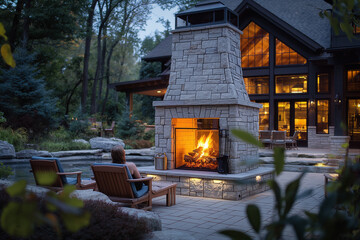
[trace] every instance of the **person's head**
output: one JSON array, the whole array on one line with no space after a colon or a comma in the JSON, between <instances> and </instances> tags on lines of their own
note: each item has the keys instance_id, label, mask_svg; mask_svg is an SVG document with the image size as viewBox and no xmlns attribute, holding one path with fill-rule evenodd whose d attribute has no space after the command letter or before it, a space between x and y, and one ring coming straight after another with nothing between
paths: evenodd
<instances>
[{"instance_id":1,"label":"person's head","mask_svg":"<svg viewBox=\"0 0 360 240\"><path fill-rule=\"evenodd\" d=\"M120 145L113 147L111 151L112 162L114 163L125 164L126 162L125 156L125 152L124 148Z\"/></svg>"}]
</instances>

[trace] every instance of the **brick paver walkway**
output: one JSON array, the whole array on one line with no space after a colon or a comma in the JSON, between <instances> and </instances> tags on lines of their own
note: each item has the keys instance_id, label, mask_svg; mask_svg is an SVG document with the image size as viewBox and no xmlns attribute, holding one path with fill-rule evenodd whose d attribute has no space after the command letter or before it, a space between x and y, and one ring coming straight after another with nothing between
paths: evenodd
<instances>
[{"instance_id":1,"label":"brick paver walkway","mask_svg":"<svg viewBox=\"0 0 360 240\"><path fill-rule=\"evenodd\" d=\"M175 206L165 207L165 198L158 198L153 200L153 211L159 214L162 221L163 230L177 230L186 232L191 235L200 240L205 239L213 240L230 239L216 232L223 229L236 229L245 231L251 235L254 234L250 226L246 217L246 205L251 203L259 206L262 218L265 224L271 221L274 211L274 199L272 191L267 191L239 201L217 200L215 199L192 197L177 195L177 203ZM324 178L323 174L313 173L306 174L301 183L300 193L308 189L313 189L312 194L306 198L297 201L291 213L301 213L306 210L315 212L324 196ZM283 186L290 181L298 176L298 172L285 172L277 178ZM295 234L290 226L284 233L284 239L294 239Z\"/></svg>"}]
</instances>

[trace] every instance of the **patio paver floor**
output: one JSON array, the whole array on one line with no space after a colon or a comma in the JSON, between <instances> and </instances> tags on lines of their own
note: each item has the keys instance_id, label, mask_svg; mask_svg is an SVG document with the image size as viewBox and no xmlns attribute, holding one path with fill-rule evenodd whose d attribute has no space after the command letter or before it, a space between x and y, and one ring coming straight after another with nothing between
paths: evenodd
<instances>
[{"instance_id":1,"label":"patio paver floor","mask_svg":"<svg viewBox=\"0 0 360 240\"><path fill-rule=\"evenodd\" d=\"M268 223L272 218L274 211L274 200L272 191L268 191L237 201L221 200L177 195L177 199L176 205L169 207L165 207L165 197L153 199L153 212L158 213L162 221L163 230L176 230L186 232L197 239L219 240L228 238L217 233L219 230L228 229L235 229L245 231L250 235L255 236L246 217L246 206L249 204L256 204L260 209L263 223ZM314 189L311 195L296 202L291 213L300 213L306 210L315 212L324 197L324 178L322 173L307 173L301 182L300 193L308 189ZM284 172L277 178L283 190L286 184L297 177L301 173L295 172ZM284 239L295 239L295 234L290 227L284 231Z\"/></svg>"}]
</instances>

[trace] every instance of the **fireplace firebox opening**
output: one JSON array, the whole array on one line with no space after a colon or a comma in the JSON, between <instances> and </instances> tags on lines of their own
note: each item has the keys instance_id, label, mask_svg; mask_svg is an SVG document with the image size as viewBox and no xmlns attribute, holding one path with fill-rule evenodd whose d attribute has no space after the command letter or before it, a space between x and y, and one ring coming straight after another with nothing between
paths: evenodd
<instances>
[{"instance_id":1,"label":"fireplace firebox opening","mask_svg":"<svg viewBox=\"0 0 360 240\"><path fill-rule=\"evenodd\" d=\"M175 167L179 169L196 170L217 171L218 165L217 159L219 156L219 131L220 133L219 124L219 119L212 119L204 118L206 119L190 118L172 118L173 134L173 142L175 157Z\"/></svg>"}]
</instances>

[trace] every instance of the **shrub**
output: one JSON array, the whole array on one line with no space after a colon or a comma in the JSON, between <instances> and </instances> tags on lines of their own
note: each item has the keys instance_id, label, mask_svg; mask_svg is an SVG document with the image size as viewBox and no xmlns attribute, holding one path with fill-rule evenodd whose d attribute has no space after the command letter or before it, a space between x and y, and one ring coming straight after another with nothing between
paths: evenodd
<instances>
[{"instance_id":1,"label":"shrub","mask_svg":"<svg viewBox=\"0 0 360 240\"><path fill-rule=\"evenodd\" d=\"M28 136L27 132L25 128L20 128L16 130L11 129L10 127L6 128L0 127L0 140L6 141L11 144L15 146L16 151L20 151L20 150L24 149L24 145L27 141L28 140Z\"/></svg>"},{"instance_id":2,"label":"shrub","mask_svg":"<svg viewBox=\"0 0 360 240\"><path fill-rule=\"evenodd\" d=\"M42 240L53 239L81 240L94 239L120 239L124 240L131 239L143 239L144 234L151 232L146 225L145 222L137 220L125 213L118 211L118 206L112 205L101 201L87 200L84 203L84 209L90 212L91 216L89 225L74 233L72 233L66 230L62 223L60 227L61 237L60 239L52 227L45 225L36 228L32 236L26 239ZM1 209L6 205L9 200L9 198L3 189L0 193L0 199ZM0 239L19 239L21 238L10 237L0 228ZM42 200L40 203L44 205ZM45 209L45 206L41 207Z\"/></svg>"},{"instance_id":3,"label":"shrub","mask_svg":"<svg viewBox=\"0 0 360 240\"><path fill-rule=\"evenodd\" d=\"M7 166L5 166L1 161L0 166L0 179L6 179L8 176L13 175L13 172L11 167Z\"/></svg>"},{"instance_id":4,"label":"shrub","mask_svg":"<svg viewBox=\"0 0 360 240\"><path fill-rule=\"evenodd\" d=\"M149 148L155 145L154 144L152 141L140 139L141 140L136 140L126 139L128 140L124 140L125 146L129 146L134 149Z\"/></svg>"},{"instance_id":5,"label":"shrub","mask_svg":"<svg viewBox=\"0 0 360 240\"><path fill-rule=\"evenodd\" d=\"M73 120L75 121L70 121L69 128L70 134L72 138L80 138L86 136L87 136L88 131L90 126L88 121L86 120Z\"/></svg>"},{"instance_id":6,"label":"shrub","mask_svg":"<svg viewBox=\"0 0 360 240\"><path fill-rule=\"evenodd\" d=\"M40 148L43 150L49 151L51 152L64 151L75 150L79 150L90 149L90 144L80 143L82 142L63 141L45 141L40 144Z\"/></svg>"}]
</instances>

